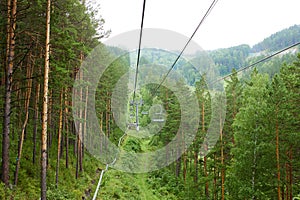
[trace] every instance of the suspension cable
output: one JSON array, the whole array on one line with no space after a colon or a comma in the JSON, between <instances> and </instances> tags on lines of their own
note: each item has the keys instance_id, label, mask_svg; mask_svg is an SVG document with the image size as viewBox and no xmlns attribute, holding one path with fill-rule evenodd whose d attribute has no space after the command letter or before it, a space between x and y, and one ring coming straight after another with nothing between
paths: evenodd
<instances>
[{"instance_id":1,"label":"suspension cable","mask_svg":"<svg viewBox=\"0 0 300 200\"><path fill-rule=\"evenodd\" d=\"M232 73L226 75L216 80L209 83L210 84L214 84L218 82L227 78L236 73L239 73L260 63L264 62L277 55L294 47L298 46L300 43L300 42L296 42L298 43L295 43L276 52L261 59L247 66L241 68Z\"/></svg>"},{"instance_id":2,"label":"suspension cable","mask_svg":"<svg viewBox=\"0 0 300 200\"><path fill-rule=\"evenodd\" d=\"M143 1L143 6L142 17L140 31L139 43L138 52L136 66L135 80L134 84L134 88L133 101L135 100L136 92L137 85L138 73L140 59L141 45L143 30L144 19L145 11L146 4L146 0Z\"/></svg>"},{"instance_id":3,"label":"suspension cable","mask_svg":"<svg viewBox=\"0 0 300 200\"><path fill-rule=\"evenodd\" d=\"M164 77L156 89L154 93L155 95L156 93L168 76L172 70L175 66L177 62L182 55L185 50L189 44L200 27L211 12L213 8L214 8L218 1L219 0L213 0L213 1L210 6L201 20L193 33L183 48L180 53L177 57L172 65L165 76Z\"/></svg>"}]
</instances>

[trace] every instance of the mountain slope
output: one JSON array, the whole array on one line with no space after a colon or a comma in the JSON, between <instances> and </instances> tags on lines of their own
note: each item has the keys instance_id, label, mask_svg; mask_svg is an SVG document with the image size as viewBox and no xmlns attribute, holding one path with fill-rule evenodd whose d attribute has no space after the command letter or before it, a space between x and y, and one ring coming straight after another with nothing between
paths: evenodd
<instances>
[{"instance_id":1,"label":"mountain slope","mask_svg":"<svg viewBox=\"0 0 300 200\"><path fill-rule=\"evenodd\" d=\"M295 25L288 28L275 33L270 36L266 38L261 42L253 46L252 51L253 53L267 50L270 51L277 51L293 44L300 41L300 25Z\"/></svg>"}]
</instances>

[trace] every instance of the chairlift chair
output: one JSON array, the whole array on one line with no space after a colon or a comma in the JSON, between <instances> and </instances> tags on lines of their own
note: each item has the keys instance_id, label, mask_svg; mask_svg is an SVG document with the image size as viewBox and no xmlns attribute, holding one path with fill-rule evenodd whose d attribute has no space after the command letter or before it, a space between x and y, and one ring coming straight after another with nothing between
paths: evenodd
<instances>
[{"instance_id":1,"label":"chairlift chair","mask_svg":"<svg viewBox=\"0 0 300 200\"><path fill-rule=\"evenodd\" d=\"M155 113L155 117L156 116L158 117L151 120L154 122L164 122L165 121L163 117L163 114L161 113Z\"/></svg>"},{"instance_id":2,"label":"chairlift chair","mask_svg":"<svg viewBox=\"0 0 300 200\"><path fill-rule=\"evenodd\" d=\"M136 123L129 123L128 125L128 129L132 130L136 129Z\"/></svg>"},{"instance_id":3,"label":"chairlift chair","mask_svg":"<svg viewBox=\"0 0 300 200\"><path fill-rule=\"evenodd\" d=\"M160 106L160 112L154 114L154 118L151 120L154 122L164 122L165 120L163 117L163 109L161 105Z\"/></svg>"},{"instance_id":4,"label":"chairlift chair","mask_svg":"<svg viewBox=\"0 0 300 200\"><path fill-rule=\"evenodd\" d=\"M142 111L141 114L144 115L148 115L148 112L146 111Z\"/></svg>"}]
</instances>

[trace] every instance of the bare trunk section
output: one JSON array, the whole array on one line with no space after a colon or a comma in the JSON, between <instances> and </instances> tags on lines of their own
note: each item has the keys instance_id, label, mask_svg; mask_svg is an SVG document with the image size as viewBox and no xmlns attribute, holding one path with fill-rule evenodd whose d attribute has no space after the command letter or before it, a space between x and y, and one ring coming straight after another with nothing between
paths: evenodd
<instances>
[{"instance_id":1,"label":"bare trunk section","mask_svg":"<svg viewBox=\"0 0 300 200\"><path fill-rule=\"evenodd\" d=\"M292 158L293 160L292 153L292 147L291 145L290 149L287 150L286 154L288 158L288 161L286 163L286 199L288 200L292 200L293 198L292 190L293 182L292 165Z\"/></svg>"},{"instance_id":2,"label":"bare trunk section","mask_svg":"<svg viewBox=\"0 0 300 200\"><path fill-rule=\"evenodd\" d=\"M289 196L288 198L289 194L289 166L288 162L286 162L285 166L286 170L285 168L286 174L286 184L285 188L286 186L285 193L286 198L284 199L289 200ZM286 154L288 158L289 157L288 152L287 150Z\"/></svg>"},{"instance_id":3,"label":"bare trunk section","mask_svg":"<svg viewBox=\"0 0 300 200\"><path fill-rule=\"evenodd\" d=\"M49 128L49 130L47 134L47 143L48 149L51 149L52 139L52 133L53 129L52 120L52 112L53 100L52 96L53 98L53 93L52 89L48 92L48 96L47 113L47 125ZM49 163L50 154L50 151L47 151L47 167ZM50 52L49 53L50 55Z\"/></svg>"},{"instance_id":4,"label":"bare trunk section","mask_svg":"<svg viewBox=\"0 0 300 200\"><path fill-rule=\"evenodd\" d=\"M187 155L186 150L183 155L183 173L184 185L186 183L186 179L187 169Z\"/></svg>"},{"instance_id":5,"label":"bare trunk section","mask_svg":"<svg viewBox=\"0 0 300 200\"><path fill-rule=\"evenodd\" d=\"M2 155L2 180L7 187L9 184L9 143L10 125L11 105L12 83L13 65L14 65L13 61L15 56L15 38L16 20L17 0L7 0L7 40L6 59L6 63L5 84L5 96L3 120L3 124Z\"/></svg>"},{"instance_id":6,"label":"bare trunk section","mask_svg":"<svg viewBox=\"0 0 300 200\"><path fill-rule=\"evenodd\" d=\"M235 88L233 91L233 110L232 117L234 118L232 118L234 121L237 112L236 109L236 97ZM232 134L232 143L234 147L235 145L235 141L234 134Z\"/></svg>"},{"instance_id":7,"label":"bare trunk section","mask_svg":"<svg viewBox=\"0 0 300 200\"><path fill-rule=\"evenodd\" d=\"M178 155L176 156L178 159L176 161L175 173L176 177L179 177L180 176L181 164L181 158L180 154L181 150L182 137L182 133L181 131L178 135L177 133L177 145L176 152L174 152Z\"/></svg>"},{"instance_id":8,"label":"bare trunk section","mask_svg":"<svg viewBox=\"0 0 300 200\"><path fill-rule=\"evenodd\" d=\"M76 163L76 170L75 175L76 179L77 179L79 175L79 171L82 171L82 151L82 145L81 147L82 139L82 133L83 127L82 120L83 112L82 105L80 105L79 110L79 122L78 126L77 141L77 147L76 152L77 156ZM80 88L79 93L80 103L82 103L83 97L83 90L81 85ZM78 75L78 79L81 80L82 80L83 74L82 70L80 70ZM83 56L82 58L82 54L80 54L80 57L82 63Z\"/></svg>"},{"instance_id":9,"label":"bare trunk section","mask_svg":"<svg viewBox=\"0 0 300 200\"><path fill-rule=\"evenodd\" d=\"M35 163L36 147L36 139L38 123L39 111L39 102L40 88L40 84L38 80L36 84L36 90L35 88L36 93L35 95L34 112L35 112L34 115L34 121L33 138L33 151L32 160L33 164Z\"/></svg>"},{"instance_id":10,"label":"bare trunk section","mask_svg":"<svg viewBox=\"0 0 300 200\"><path fill-rule=\"evenodd\" d=\"M66 168L70 167L69 166L69 137L68 139L69 135L68 137L69 132L69 128L68 113L69 113L68 106L69 105L68 100L68 95L67 97L68 89L65 94L65 120L64 118L65 122L66 134L66 140L65 138L66 142Z\"/></svg>"},{"instance_id":11,"label":"bare trunk section","mask_svg":"<svg viewBox=\"0 0 300 200\"><path fill-rule=\"evenodd\" d=\"M42 120L42 124L41 145L41 200L46 200L47 182L46 184L47 166L47 121L48 115L47 117L48 103L48 82L49 76L48 78L49 70L49 63L50 43L50 16L51 4L51 0L47 0L46 22L46 39L45 45L46 47L45 52L45 56L44 77L44 82L43 101Z\"/></svg>"},{"instance_id":12,"label":"bare trunk section","mask_svg":"<svg viewBox=\"0 0 300 200\"><path fill-rule=\"evenodd\" d=\"M206 179L208 177L207 166L207 158L208 157L204 156L204 172ZM208 199L209 197L209 185L208 181L206 181L205 186L205 195Z\"/></svg>"},{"instance_id":13,"label":"bare trunk section","mask_svg":"<svg viewBox=\"0 0 300 200\"><path fill-rule=\"evenodd\" d=\"M100 122L100 134L104 133L103 132L103 114L104 113L100 112L100 120L99 118ZM100 154L102 154L103 150L103 144L102 146L103 142L100 142Z\"/></svg>"},{"instance_id":14,"label":"bare trunk section","mask_svg":"<svg viewBox=\"0 0 300 200\"><path fill-rule=\"evenodd\" d=\"M88 86L86 86L85 97L84 115L83 133L83 139L82 144L83 142L82 149L82 158L84 158L84 142L85 144L84 138L88 138L86 134L87 132L87 117L88 109L87 111L88 105Z\"/></svg>"},{"instance_id":15,"label":"bare trunk section","mask_svg":"<svg viewBox=\"0 0 300 200\"><path fill-rule=\"evenodd\" d=\"M217 177L218 179L217 175L218 177L216 167L214 167L213 170L214 175L213 186L213 199L216 200L217 198ZM217 157L216 153L214 153L214 161L216 162L218 158Z\"/></svg>"},{"instance_id":16,"label":"bare trunk section","mask_svg":"<svg viewBox=\"0 0 300 200\"><path fill-rule=\"evenodd\" d=\"M109 92L107 92L107 96L106 109L106 134L109 139L110 136L110 97Z\"/></svg>"},{"instance_id":17,"label":"bare trunk section","mask_svg":"<svg viewBox=\"0 0 300 200\"><path fill-rule=\"evenodd\" d=\"M81 145L79 135L77 138L77 153L76 151L77 156L76 163L76 167L75 178L77 179L79 176L79 167L80 157L80 153Z\"/></svg>"},{"instance_id":18,"label":"bare trunk section","mask_svg":"<svg viewBox=\"0 0 300 200\"><path fill-rule=\"evenodd\" d=\"M220 125L220 135L221 151L221 199L224 200L225 198L225 177L224 160L224 152L223 139L222 122L222 113L220 113L220 119L219 123L220 121L219 127Z\"/></svg>"},{"instance_id":19,"label":"bare trunk section","mask_svg":"<svg viewBox=\"0 0 300 200\"><path fill-rule=\"evenodd\" d=\"M61 149L61 145L62 131L63 115L63 97L64 89L62 89L60 93L60 106L59 121L58 138L57 154L57 158L56 173L56 188L58 185L58 181L59 169L59 165Z\"/></svg>"},{"instance_id":20,"label":"bare trunk section","mask_svg":"<svg viewBox=\"0 0 300 200\"><path fill-rule=\"evenodd\" d=\"M205 130L205 107L204 100L203 98L202 107L202 131L204 134ZM206 178L208 177L207 166L207 157L205 154L204 159L204 173ZM205 186L205 194L208 199L209 197L209 185L208 181L206 181ZM207 144L204 144L205 151L209 150L208 149L208 148Z\"/></svg>"},{"instance_id":21,"label":"bare trunk section","mask_svg":"<svg viewBox=\"0 0 300 200\"><path fill-rule=\"evenodd\" d=\"M32 78L33 68L31 68L30 64L31 64L29 60L28 62L27 71L27 75L26 75L28 80L27 85L27 91L25 97L25 119L22 126L21 136L20 138L18 154L16 167L14 183L16 186L18 181L18 176L22 154L23 145L24 141L24 137L26 128L28 122L29 114L29 107L31 95L32 87ZM31 54L30 52L28 61L29 59L30 61Z\"/></svg>"}]
</instances>

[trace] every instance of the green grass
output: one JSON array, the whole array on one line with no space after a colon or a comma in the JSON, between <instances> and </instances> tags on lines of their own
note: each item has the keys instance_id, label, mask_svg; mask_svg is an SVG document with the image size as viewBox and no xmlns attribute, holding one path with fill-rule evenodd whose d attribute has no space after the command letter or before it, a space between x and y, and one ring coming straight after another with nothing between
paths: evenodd
<instances>
[{"instance_id":1,"label":"green grass","mask_svg":"<svg viewBox=\"0 0 300 200\"><path fill-rule=\"evenodd\" d=\"M136 174L121 172L110 168L105 174L97 197L98 200L109 200L113 199L128 200L165 200L178 199L170 190L168 180L161 188L160 180L162 179L154 177L151 173ZM149 151L149 140L135 138L131 136L126 136L122 144L122 148L127 151L141 152L145 152ZM170 187L174 187L174 185L170 186Z\"/></svg>"}]
</instances>

